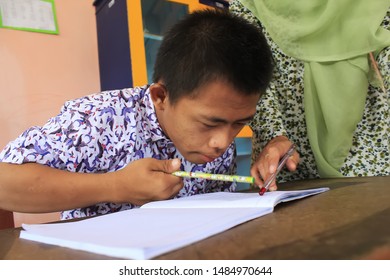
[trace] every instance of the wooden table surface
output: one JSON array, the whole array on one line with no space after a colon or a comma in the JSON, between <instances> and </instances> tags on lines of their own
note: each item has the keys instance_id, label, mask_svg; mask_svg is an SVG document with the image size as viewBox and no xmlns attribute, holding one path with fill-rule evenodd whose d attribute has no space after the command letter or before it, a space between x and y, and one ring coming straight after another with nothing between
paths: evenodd
<instances>
[{"instance_id":1,"label":"wooden table surface","mask_svg":"<svg viewBox=\"0 0 390 280\"><path fill-rule=\"evenodd\" d=\"M365 177L330 179L305 180L280 184L279 189L284 190L304 189L318 187L329 187L330 191L314 196L277 205L273 213L258 218L196 243L160 256L155 259L204 259L270 259L390 259L390 176L386 177ZM20 228L0 230L0 259L112 259L106 256L19 239Z\"/></svg>"}]
</instances>

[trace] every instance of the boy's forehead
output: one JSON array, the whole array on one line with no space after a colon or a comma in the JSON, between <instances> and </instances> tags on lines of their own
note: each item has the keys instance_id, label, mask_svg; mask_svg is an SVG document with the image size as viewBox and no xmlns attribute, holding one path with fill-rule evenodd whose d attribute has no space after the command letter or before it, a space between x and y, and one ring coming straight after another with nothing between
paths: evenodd
<instances>
[{"instance_id":1,"label":"boy's forehead","mask_svg":"<svg viewBox=\"0 0 390 280\"><path fill-rule=\"evenodd\" d=\"M256 107L260 94L251 94L249 95L241 93L231 89L225 91L223 87L215 87L206 89L203 91L199 91L194 95L187 95L180 98L174 106L179 106L182 113L186 114L197 115L198 118L206 119L215 122L229 122L233 120L247 121L251 120L256 112Z\"/></svg>"},{"instance_id":2,"label":"boy's forehead","mask_svg":"<svg viewBox=\"0 0 390 280\"><path fill-rule=\"evenodd\" d=\"M231 84L225 81L217 80L206 83L191 92L186 92L179 95L180 97L170 105L177 106L185 106L186 110L195 111L193 110L210 111L218 112L217 116L223 114L224 110L232 111L233 110L240 111L244 110L248 111L248 116L255 112L257 103L260 97L260 93L254 93L250 94L241 91L232 86Z\"/></svg>"},{"instance_id":3,"label":"boy's forehead","mask_svg":"<svg viewBox=\"0 0 390 280\"><path fill-rule=\"evenodd\" d=\"M260 97L260 93L253 93L249 94L245 92L239 90L228 82L221 80L216 80L207 83L201 86L190 92L183 94L183 97L190 99L208 99L215 98L220 99L231 98L237 96L241 97L243 99L252 99L254 95L256 97Z\"/></svg>"}]
</instances>

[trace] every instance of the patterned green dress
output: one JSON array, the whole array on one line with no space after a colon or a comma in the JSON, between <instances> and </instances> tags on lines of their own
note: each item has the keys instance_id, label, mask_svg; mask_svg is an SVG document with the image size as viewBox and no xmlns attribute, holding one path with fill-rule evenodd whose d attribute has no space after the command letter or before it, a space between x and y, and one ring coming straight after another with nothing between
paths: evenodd
<instances>
[{"instance_id":1,"label":"patterned green dress","mask_svg":"<svg viewBox=\"0 0 390 280\"><path fill-rule=\"evenodd\" d=\"M314 157L308 138L305 118L303 77L304 71L304 66L303 62L288 56L273 42L268 33L256 17L237 0L232 0L229 8L231 12L244 18L256 25L262 30L271 48L275 64L274 77L267 91L260 100L257 106L257 113L253 121L250 125L253 131L252 148L253 146L252 161L256 160L262 149L271 139L277 136L284 135L297 145L297 150L300 155L301 161L296 172L281 171L278 178L279 182L309 178L318 178L319 176ZM390 175L390 157L389 146L390 124L389 103L390 91L386 90L386 94L379 88L369 85L363 117L356 128L353 138L353 143L348 156L339 171L345 176L369 176ZM386 47L376 58L386 89L389 89L390 79L390 47ZM381 25L389 30L389 10ZM345 108L347 112L353 108Z\"/></svg>"}]
</instances>

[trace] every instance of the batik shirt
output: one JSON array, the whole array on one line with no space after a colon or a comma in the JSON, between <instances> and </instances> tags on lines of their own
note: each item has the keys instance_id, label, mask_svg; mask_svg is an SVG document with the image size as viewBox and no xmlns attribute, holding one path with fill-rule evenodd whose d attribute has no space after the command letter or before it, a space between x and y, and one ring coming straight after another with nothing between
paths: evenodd
<instances>
[{"instance_id":1,"label":"batik shirt","mask_svg":"<svg viewBox=\"0 0 390 280\"><path fill-rule=\"evenodd\" d=\"M235 146L233 142L221 157L205 164L196 164L189 162L183 158L170 139L166 137L159 124L150 95L148 86L121 90L107 91L66 102L59 115L50 119L43 127L32 127L27 130L15 140L9 143L0 154L0 161L18 164L32 162L71 172L92 173L100 173L111 172L121 169L131 162L143 158L153 158L162 160L178 158L182 161L181 170L226 174L233 174L236 168L235 163ZM218 191L234 191L236 183L230 183L197 179L184 179L184 186L176 197L187 196L203 193ZM110 213L137 207L131 204L100 203L92 206L62 212L61 219L75 218Z\"/></svg>"}]
</instances>

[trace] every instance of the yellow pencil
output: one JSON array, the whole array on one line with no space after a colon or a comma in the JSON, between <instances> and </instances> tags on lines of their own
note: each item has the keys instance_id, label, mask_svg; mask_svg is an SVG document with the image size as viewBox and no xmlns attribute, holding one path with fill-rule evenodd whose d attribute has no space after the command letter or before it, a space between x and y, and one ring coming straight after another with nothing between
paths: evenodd
<instances>
[{"instance_id":1,"label":"yellow pencil","mask_svg":"<svg viewBox=\"0 0 390 280\"><path fill-rule=\"evenodd\" d=\"M249 176L231 175L217 174L213 174L198 172L177 171L172 173L174 175L179 177L194 178L199 178L209 180L216 180L227 181L245 183L254 183L254 178Z\"/></svg>"}]
</instances>

